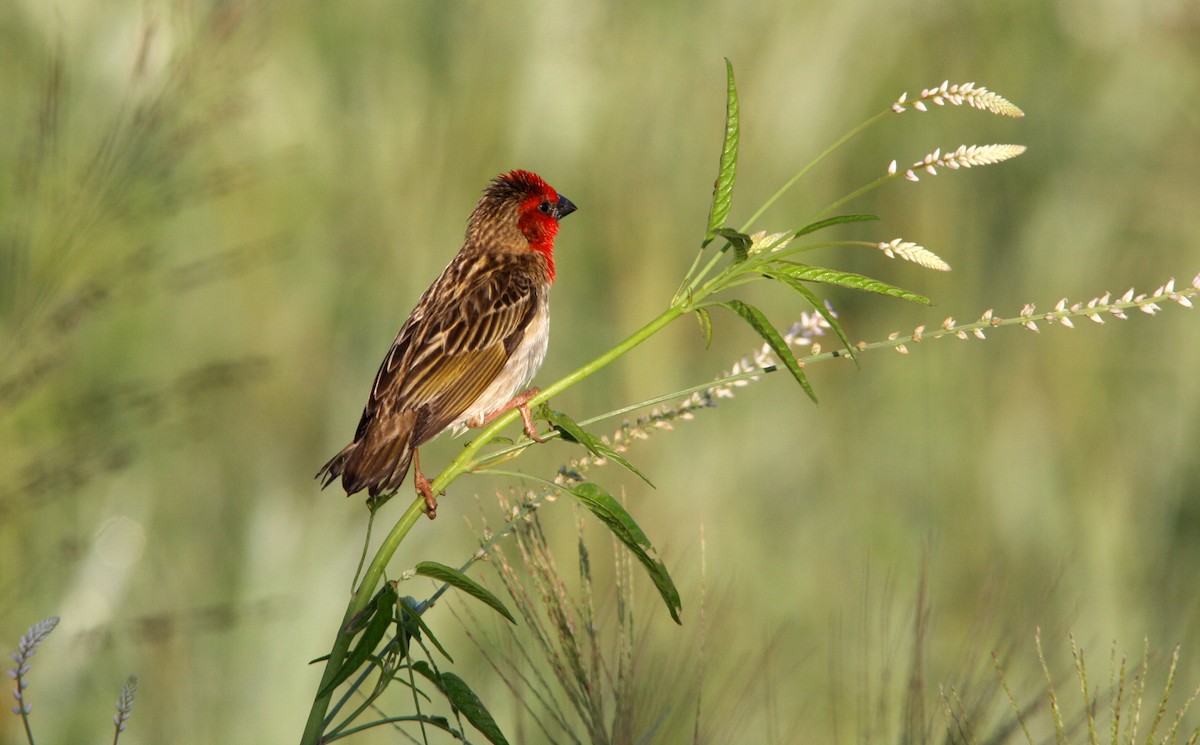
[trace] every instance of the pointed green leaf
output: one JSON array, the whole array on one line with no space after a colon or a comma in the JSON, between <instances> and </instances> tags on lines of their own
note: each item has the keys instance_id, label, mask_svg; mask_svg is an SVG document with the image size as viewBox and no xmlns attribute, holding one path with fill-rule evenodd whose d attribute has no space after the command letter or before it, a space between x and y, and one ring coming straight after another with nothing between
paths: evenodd
<instances>
[{"instance_id":1,"label":"pointed green leaf","mask_svg":"<svg viewBox=\"0 0 1200 745\"><path fill-rule=\"evenodd\" d=\"M635 474L653 488L656 488L652 482L625 458L611 447L593 435L587 432L564 413L552 410L547 406L543 406L539 411L539 417L546 419L557 429L564 438L582 445L596 457L611 460Z\"/></svg>"},{"instance_id":2,"label":"pointed green leaf","mask_svg":"<svg viewBox=\"0 0 1200 745\"><path fill-rule=\"evenodd\" d=\"M800 281L784 273L774 273L769 268L763 270L764 274L782 282L790 287L806 299L821 316L825 319L844 346L850 357L857 362L856 350L849 340L836 316L832 314L821 300L805 285Z\"/></svg>"},{"instance_id":3,"label":"pointed green leaf","mask_svg":"<svg viewBox=\"0 0 1200 745\"><path fill-rule=\"evenodd\" d=\"M706 350L710 348L712 339L712 324L711 317L706 308L701 307L694 310L700 326L701 332L705 339Z\"/></svg>"},{"instance_id":4,"label":"pointed green leaf","mask_svg":"<svg viewBox=\"0 0 1200 745\"><path fill-rule=\"evenodd\" d=\"M320 691L319 696L330 695L334 689L352 675L375 653L376 648L382 640L391 624L392 612L397 596L394 586L388 583L376 597L375 610L356 645L347 655L334 678Z\"/></svg>"},{"instance_id":5,"label":"pointed green leaf","mask_svg":"<svg viewBox=\"0 0 1200 745\"><path fill-rule=\"evenodd\" d=\"M732 63L726 58L727 76L727 102L725 135L720 160L719 174L714 185L713 196L705 239L702 243L702 247L706 246L713 240L716 230L724 225L731 209L733 188L736 174L736 165L739 141L739 118L738 103Z\"/></svg>"},{"instance_id":6,"label":"pointed green leaf","mask_svg":"<svg viewBox=\"0 0 1200 745\"><path fill-rule=\"evenodd\" d=\"M381 593L385 592L388 588L384 587L375 595L364 609L353 616L350 621L345 624L343 632L355 637L365 629L376 612L377 608L377 601Z\"/></svg>"},{"instance_id":7,"label":"pointed green leaf","mask_svg":"<svg viewBox=\"0 0 1200 745\"><path fill-rule=\"evenodd\" d=\"M753 239L749 235L730 228L720 228L714 231L715 235L726 239L735 252L735 263L739 263L745 261L749 256L749 250L753 243Z\"/></svg>"},{"instance_id":8,"label":"pointed green leaf","mask_svg":"<svg viewBox=\"0 0 1200 745\"><path fill-rule=\"evenodd\" d=\"M456 588L487 604L515 625L515 619L509 611L497 597L480 584L457 570L446 565L431 561L425 561L416 565L415 570L418 575L428 577Z\"/></svg>"},{"instance_id":9,"label":"pointed green leaf","mask_svg":"<svg viewBox=\"0 0 1200 745\"><path fill-rule=\"evenodd\" d=\"M646 535L618 501L596 484L584 483L571 490L571 494L606 525L609 529L635 556L647 571L667 606L669 612L676 623L680 623L681 600L678 592L664 564L649 553L654 550Z\"/></svg>"},{"instance_id":10,"label":"pointed green leaf","mask_svg":"<svg viewBox=\"0 0 1200 745\"><path fill-rule=\"evenodd\" d=\"M471 724L493 745L509 745L507 740L490 713L479 698L461 678L450 672L443 672L440 677L440 687L455 708L462 713Z\"/></svg>"},{"instance_id":11,"label":"pointed green leaf","mask_svg":"<svg viewBox=\"0 0 1200 745\"><path fill-rule=\"evenodd\" d=\"M437 675L427 661L423 660L416 660L410 665L411 669L425 677L436 685L439 681Z\"/></svg>"},{"instance_id":12,"label":"pointed green leaf","mask_svg":"<svg viewBox=\"0 0 1200 745\"><path fill-rule=\"evenodd\" d=\"M834 225L851 222L878 220L879 218L873 215L842 215L818 221L805 226L796 231L793 237L797 238L820 230Z\"/></svg>"},{"instance_id":13,"label":"pointed green leaf","mask_svg":"<svg viewBox=\"0 0 1200 745\"><path fill-rule=\"evenodd\" d=\"M731 300L721 304L745 320L769 345L784 366L788 369L810 398L816 403L817 398L803 371L802 367L782 337L762 312L753 306L737 300Z\"/></svg>"},{"instance_id":14,"label":"pointed green leaf","mask_svg":"<svg viewBox=\"0 0 1200 745\"><path fill-rule=\"evenodd\" d=\"M798 280L831 284L874 293L932 306L932 301L925 297L859 274L816 267L785 261L777 261L770 266L773 271L790 276Z\"/></svg>"},{"instance_id":15,"label":"pointed green leaf","mask_svg":"<svg viewBox=\"0 0 1200 745\"><path fill-rule=\"evenodd\" d=\"M459 676L449 672L439 673L424 661L417 661L412 664L412 669L426 678L439 688L454 707L465 716L470 723L495 745L507 745L507 740L480 699Z\"/></svg>"}]
</instances>

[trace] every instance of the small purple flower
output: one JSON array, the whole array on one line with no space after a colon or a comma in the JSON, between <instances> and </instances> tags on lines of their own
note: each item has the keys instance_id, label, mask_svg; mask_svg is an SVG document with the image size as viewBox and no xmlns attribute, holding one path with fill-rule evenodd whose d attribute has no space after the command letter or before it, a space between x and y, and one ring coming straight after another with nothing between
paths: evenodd
<instances>
[{"instance_id":1,"label":"small purple flower","mask_svg":"<svg viewBox=\"0 0 1200 745\"><path fill-rule=\"evenodd\" d=\"M11 708L14 714L27 718L32 709L31 705L23 699L23 693L28 685L27 676L31 668L28 661L36 652L37 648L55 628L61 620L56 615L34 624L19 641L18 651L11 655L17 667L8 669L9 676L16 681L16 687L12 692L17 705Z\"/></svg>"}]
</instances>

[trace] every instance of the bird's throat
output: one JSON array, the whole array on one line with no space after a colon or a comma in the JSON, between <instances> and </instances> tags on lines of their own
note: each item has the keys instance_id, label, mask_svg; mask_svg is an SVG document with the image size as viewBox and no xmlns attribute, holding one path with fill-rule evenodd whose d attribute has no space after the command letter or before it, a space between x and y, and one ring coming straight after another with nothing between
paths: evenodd
<instances>
[{"instance_id":1,"label":"bird's throat","mask_svg":"<svg viewBox=\"0 0 1200 745\"><path fill-rule=\"evenodd\" d=\"M529 242L530 249L543 255L546 261L547 277L550 282L554 282L555 274L555 267L553 254L554 242L558 229L557 221L535 213L522 216L518 223L519 228Z\"/></svg>"},{"instance_id":2,"label":"bird's throat","mask_svg":"<svg viewBox=\"0 0 1200 745\"><path fill-rule=\"evenodd\" d=\"M543 241L530 243L530 248L544 256L546 263L547 279L552 283L555 278L555 267L553 253L553 238Z\"/></svg>"}]
</instances>

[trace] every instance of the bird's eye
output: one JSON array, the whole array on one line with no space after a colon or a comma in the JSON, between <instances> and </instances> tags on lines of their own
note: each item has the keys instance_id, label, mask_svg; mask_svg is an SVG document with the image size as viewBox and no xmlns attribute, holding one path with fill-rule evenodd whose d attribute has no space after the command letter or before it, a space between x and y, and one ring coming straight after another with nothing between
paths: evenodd
<instances>
[{"instance_id":1,"label":"bird's eye","mask_svg":"<svg viewBox=\"0 0 1200 745\"><path fill-rule=\"evenodd\" d=\"M547 215L551 214L553 206L549 201L542 201L538 207L539 211Z\"/></svg>"}]
</instances>

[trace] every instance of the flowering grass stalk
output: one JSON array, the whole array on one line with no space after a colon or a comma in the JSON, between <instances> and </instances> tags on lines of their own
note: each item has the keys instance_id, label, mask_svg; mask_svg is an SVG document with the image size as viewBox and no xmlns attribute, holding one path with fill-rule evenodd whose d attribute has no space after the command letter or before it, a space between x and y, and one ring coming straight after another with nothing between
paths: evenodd
<instances>
[{"instance_id":1,"label":"flowering grass stalk","mask_svg":"<svg viewBox=\"0 0 1200 745\"><path fill-rule=\"evenodd\" d=\"M886 340L872 343L858 342L854 347L859 351L890 346L900 353L908 354L908 344L947 337L953 337L962 340L986 338L985 331L994 328L1018 325L1038 334L1038 321L1051 325L1056 323L1068 329L1074 328L1073 319L1086 319L1098 324L1105 324L1105 315L1122 320L1128 319L1127 310L1138 310L1151 316L1159 314L1167 303L1174 303L1186 309L1194 308L1193 300L1200 298L1200 273L1185 288L1177 290L1173 277L1150 293L1136 293L1132 287L1116 299L1108 292L1084 302L1080 301L1068 305L1067 298L1059 299L1052 311L1037 313L1035 305L1026 303L1015 317L1001 318L991 309L985 310L977 321L960 325L952 316L944 319L939 328L929 330L922 324L906 335L893 331ZM838 351L822 355L815 355L811 360L823 359L838 356Z\"/></svg>"},{"instance_id":2,"label":"flowering grass stalk","mask_svg":"<svg viewBox=\"0 0 1200 745\"><path fill-rule=\"evenodd\" d=\"M16 705L11 708L12 713L21 717L28 745L35 745L30 719L33 707L26 697L29 681L28 677L31 670L30 661L41 645L58 625L61 619L57 616L52 616L33 625L19 640L18 650L10 655L16 666L7 670L9 677L15 681L15 687L12 692ZM125 729L132 712L133 702L137 687L137 677L131 674L121 691L116 704L116 714L113 719L115 728L113 745L117 745L120 735Z\"/></svg>"},{"instance_id":3,"label":"flowering grass stalk","mask_svg":"<svg viewBox=\"0 0 1200 745\"><path fill-rule=\"evenodd\" d=\"M1090 677L1084 651L1072 633L1067 636L1079 699L1073 706L1070 696L1057 690L1045 652L1040 628L1033 633L1036 658L1045 688L1044 697L1031 703L1019 704L1013 692L998 654L993 653L993 667L1012 716L999 726L1008 732L1019 730L1029 745L1041 742L1085 742L1091 745L1132 743L1136 742L1195 745L1200 739L1200 727L1184 730L1181 723L1200 695L1200 686L1192 689L1170 717L1168 704L1175 686L1180 650L1176 644L1167 663L1161 692L1156 701L1147 689L1152 670L1149 640L1144 638L1141 664L1131 666L1127 654L1119 654L1115 640L1109 654L1108 683L1097 687ZM959 730L966 729L985 713L964 708L955 690L942 687L943 710L948 722ZM978 741L998 741L994 734L991 740L981 736ZM1148 725L1148 733L1139 732L1144 724Z\"/></svg>"},{"instance_id":4,"label":"flowering grass stalk","mask_svg":"<svg viewBox=\"0 0 1200 745\"><path fill-rule=\"evenodd\" d=\"M117 713L113 716L115 732L114 732L113 745L117 745L120 735L125 731L127 723L131 716L138 683L136 675L130 675L120 693L115 706Z\"/></svg>"},{"instance_id":5,"label":"flowering grass stalk","mask_svg":"<svg viewBox=\"0 0 1200 745\"><path fill-rule=\"evenodd\" d=\"M17 704L12 707L12 712L21 717L28 742L34 745L34 741L29 716L32 711L32 705L25 697L25 692L28 686L28 676L31 669L30 660L36 653L38 648L56 627L60 620L56 615L36 623L20 639L17 652L11 654L16 666L7 671L11 679L15 681L13 696Z\"/></svg>"}]
</instances>

